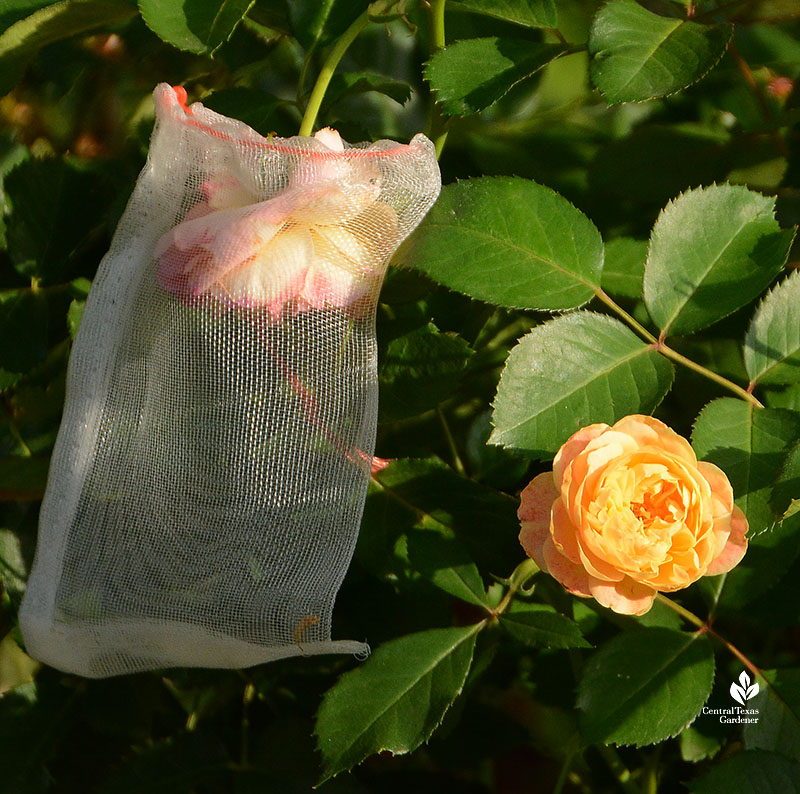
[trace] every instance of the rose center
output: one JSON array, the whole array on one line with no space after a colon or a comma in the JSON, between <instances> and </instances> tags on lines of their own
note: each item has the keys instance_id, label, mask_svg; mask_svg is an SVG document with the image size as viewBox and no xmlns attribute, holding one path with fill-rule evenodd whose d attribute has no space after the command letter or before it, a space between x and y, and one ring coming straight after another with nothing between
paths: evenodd
<instances>
[{"instance_id":1,"label":"rose center","mask_svg":"<svg viewBox=\"0 0 800 794\"><path fill-rule=\"evenodd\" d=\"M678 519L681 509L681 495L676 483L668 481L662 481L654 490L643 493L638 501L634 500L630 502L630 508L633 514L642 524L643 528L647 528L655 521L671 523Z\"/></svg>"}]
</instances>

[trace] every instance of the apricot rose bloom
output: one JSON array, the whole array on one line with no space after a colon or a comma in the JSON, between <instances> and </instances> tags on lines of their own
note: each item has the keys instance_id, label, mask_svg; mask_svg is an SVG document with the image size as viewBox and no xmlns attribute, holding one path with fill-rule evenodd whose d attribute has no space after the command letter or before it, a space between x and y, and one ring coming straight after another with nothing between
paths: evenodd
<instances>
[{"instance_id":1,"label":"apricot rose bloom","mask_svg":"<svg viewBox=\"0 0 800 794\"><path fill-rule=\"evenodd\" d=\"M643 415L630 415L613 425L593 424L573 434L557 453L552 471L539 475L523 490L518 515L521 522L520 542L529 556L574 595L593 598L618 613L640 615L649 610L657 593L683 589L705 575L719 575L732 569L743 557L747 547L747 519L733 501L733 491L725 474L712 463L698 461L688 442L659 420Z\"/></svg>"}]
</instances>

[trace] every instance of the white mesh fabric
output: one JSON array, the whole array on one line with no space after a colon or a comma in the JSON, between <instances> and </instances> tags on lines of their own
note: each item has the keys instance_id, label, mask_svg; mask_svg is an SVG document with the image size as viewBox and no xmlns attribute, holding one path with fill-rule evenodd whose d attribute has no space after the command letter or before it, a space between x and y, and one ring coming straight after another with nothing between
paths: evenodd
<instances>
[{"instance_id":1,"label":"white mesh fabric","mask_svg":"<svg viewBox=\"0 0 800 794\"><path fill-rule=\"evenodd\" d=\"M27 649L35 658L66 671L97 677L170 666L242 667L292 655L366 651L362 642L331 641L332 605L353 553L367 486L375 436L377 402L375 306L387 260L436 200L441 183L432 144L420 134L407 146L388 141L349 148L330 130L315 138L265 139L243 124L194 105L186 108L183 90L161 85L155 91L157 118L149 158L93 286L70 360L66 403L41 513L37 554L19 617Z\"/></svg>"}]
</instances>

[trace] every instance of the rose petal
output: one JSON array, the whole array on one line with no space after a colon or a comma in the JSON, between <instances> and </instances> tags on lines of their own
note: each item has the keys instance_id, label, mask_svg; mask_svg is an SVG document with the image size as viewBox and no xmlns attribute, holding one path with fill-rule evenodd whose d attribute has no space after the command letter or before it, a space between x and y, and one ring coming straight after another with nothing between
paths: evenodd
<instances>
[{"instance_id":1,"label":"rose petal","mask_svg":"<svg viewBox=\"0 0 800 794\"><path fill-rule=\"evenodd\" d=\"M716 575L727 573L740 562L747 550L747 543L746 534L748 530L748 522L743 512L738 506L734 505L731 517L731 529L729 538L720 555L713 560L706 571L706 575Z\"/></svg>"},{"instance_id":2,"label":"rose petal","mask_svg":"<svg viewBox=\"0 0 800 794\"><path fill-rule=\"evenodd\" d=\"M667 453L673 454L696 465L696 456L690 444L681 436L664 423L653 417L645 415L628 415L613 425L612 429L629 435L636 440L640 446L655 446Z\"/></svg>"},{"instance_id":3,"label":"rose petal","mask_svg":"<svg viewBox=\"0 0 800 794\"><path fill-rule=\"evenodd\" d=\"M544 543L550 536L550 515L552 506L558 495L553 480L551 472L545 472L536 476L522 492L520 496L521 501L518 511L518 516L521 522L521 530L519 536L521 544L526 552L543 570L547 571L542 550Z\"/></svg>"},{"instance_id":4,"label":"rose petal","mask_svg":"<svg viewBox=\"0 0 800 794\"><path fill-rule=\"evenodd\" d=\"M559 495L559 497L553 506L550 522L550 531L556 546L572 563L581 564L580 548L577 538L577 530L571 520L568 513Z\"/></svg>"},{"instance_id":5,"label":"rose petal","mask_svg":"<svg viewBox=\"0 0 800 794\"><path fill-rule=\"evenodd\" d=\"M698 469L707 481L713 494L719 498L726 507L727 512L731 512L733 505L733 492L728 478L724 472L714 464L704 461L700 461L697 465Z\"/></svg>"},{"instance_id":6,"label":"rose petal","mask_svg":"<svg viewBox=\"0 0 800 794\"><path fill-rule=\"evenodd\" d=\"M590 585L591 596L603 606L607 607L620 614L633 615L641 615L647 612L652 606L656 593L653 589L637 582L626 576L622 581L613 583L593 580Z\"/></svg>"},{"instance_id":7,"label":"rose petal","mask_svg":"<svg viewBox=\"0 0 800 794\"><path fill-rule=\"evenodd\" d=\"M550 519L550 512L554 502L558 496L558 491L553 480L552 472L545 472L536 476L520 494L520 504L517 514L521 521L541 523L549 529Z\"/></svg>"},{"instance_id":8,"label":"rose petal","mask_svg":"<svg viewBox=\"0 0 800 794\"><path fill-rule=\"evenodd\" d=\"M553 479L560 489L564 471L576 456L584 449L589 442L607 430L609 426L603 423L597 423L583 428L572 435L560 448L553 461Z\"/></svg>"},{"instance_id":9,"label":"rose petal","mask_svg":"<svg viewBox=\"0 0 800 794\"><path fill-rule=\"evenodd\" d=\"M572 562L557 549L548 535L543 546L543 556L547 571L571 593L583 597L591 597L590 585L593 580L583 567Z\"/></svg>"}]
</instances>

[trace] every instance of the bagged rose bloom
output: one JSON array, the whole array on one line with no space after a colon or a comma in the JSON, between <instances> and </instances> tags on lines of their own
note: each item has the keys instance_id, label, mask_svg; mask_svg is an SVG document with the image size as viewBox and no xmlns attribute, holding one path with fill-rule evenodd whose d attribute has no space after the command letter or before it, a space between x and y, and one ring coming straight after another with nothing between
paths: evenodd
<instances>
[{"instance_id":1,"label":"bagged rose bloom","mask_svg":"<svg viewBox=\"0 0 800 794\"><path fill-rule=\"evenodd\" d=\"M731 486L725 474L714 464L698 461L689 443L660 421L649 416L631 415L613 425L593 424L572 435L556 454L552 472L540 474L523 490L518 514L521 522L520 540L529 557L575 595L595 598L600 604L622 614L643 614L649 610L657 593L683 589L705 575L717 575L729 571L742 559L747 547L747 521L742 511L734 504Z\"/></svg>"},{"instance_id":2,"label":"bagged rose bloom","mask_svg":"<svg viewBox=\"0 0 800 794\"><path fill-rule=\"evenodd\" d=\"M66 671L97 677L167 666L243 667L291 655L365 651L362 642L330 641L333 602L352 556L366 492L375 437L377 400L375 308L386 262L437 199L440 178L432 143L419 134L408 146L389 141L350 147L331 129L310 138L265 139L243 124L186 102L185 92L161 84L155 92L157 122L148 159L89 297L69 366L66 404L41 513L38 552L19 616L27 649L35 658Z\"/></svg>"}]
</instances>

